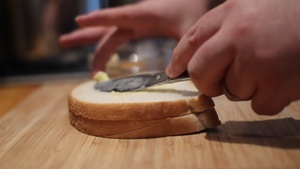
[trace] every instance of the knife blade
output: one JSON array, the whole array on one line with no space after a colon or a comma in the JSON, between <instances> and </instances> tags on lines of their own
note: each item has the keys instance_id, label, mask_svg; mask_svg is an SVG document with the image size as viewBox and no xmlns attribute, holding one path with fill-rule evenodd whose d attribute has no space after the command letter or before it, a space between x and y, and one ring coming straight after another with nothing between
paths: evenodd
<instances>
[{"instance_id":1,"label":"knife blade","mask_svg":"<svg viewBox=\"0 0 300 169\"><path fill-rule=\"evenodd\" d=\"M108 92L114 91L121 92L136 90L156 85L168 83L172 83L180 81L190 80L189 74L186 70L185 72L178 76L179 77L172 78L168 77L166 73L164 72L158 72L146 74L143 74L112 79L108 81L102 82L96 82L94 88L101 91Z\"/></svg>"}]
</instances>

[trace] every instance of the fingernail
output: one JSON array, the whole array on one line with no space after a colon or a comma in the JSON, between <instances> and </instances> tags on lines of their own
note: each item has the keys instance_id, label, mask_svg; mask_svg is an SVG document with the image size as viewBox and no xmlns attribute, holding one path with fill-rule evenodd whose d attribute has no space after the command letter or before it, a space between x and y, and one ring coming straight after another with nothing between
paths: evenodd
<instances>
[{"instance_id":1,"label":"fingernail","mask_svg":"<svg viewBox=\"0 0 300 169\"><path fill-rule=\"evenodd\" d=\"M63 41L67 39L69 37L66 35L61 35L59 38L60 41Z\"/></svg>"},{"instance_id":2,"label":"fingernail","mask_svg":"<svg viewBox=\"0 0 300 169\"><path fill-rule=\"evenodd\" d=\"M80 20L80 16L77 16L75 19L76 23L77 22Z\"/></svg>"},{"instance_id":3,"label":"fingernail","mask_svg":"<svg viewBox=\"0 0 300 169\"><path fill-rule=\"evenodd\" d=\"M84 17L80 15L76 17L75 20L77 22L83 21L82 20Z\"/></svg>"},{"instance_id":4,"label":"fingernail","mask_svg":"<svg viewBox=\"0 0 300 169\"><path fill-rule=\"evenodd\" d=\"M170 77L173 77L173 71L171 67L170 69L169 65L166 70L166 74Z\"/></svg>"},{"instance_id":5,"label":"fingernail","mask_svg":"<svg viewBox=\"0 0 300 169\"><path fill-rule=\"evenodd\" d=\"M61 35L58 40L59 42L64 41L65 38L64 35Z\"/></svg>"}]
</instances>

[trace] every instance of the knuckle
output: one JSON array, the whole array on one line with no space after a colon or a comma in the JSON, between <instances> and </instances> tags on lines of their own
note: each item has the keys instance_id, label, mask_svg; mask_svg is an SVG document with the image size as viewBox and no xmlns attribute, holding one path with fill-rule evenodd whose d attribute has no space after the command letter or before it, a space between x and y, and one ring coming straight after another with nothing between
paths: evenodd
<instances>
[{"instance_id":1,"label":"knuckle","mask_svg":"<svg viewBox=\"0 0 300 169\"><path fill-rule=\"evenodd\" d=\"M188 45L191 46L198 46L200 43L199 39L196 34L196 29L197 28L193 27L187 32L186 36L186 40Z\"/></svg>"},{"instance_id":2,"label":"knuckle","mask_svg":"<svg viewBox=\"0 0 300 169\"><path fill-rule=\"evenodd\" d=\"M232 33L235 36L233 37L240 38L245 37L245 35L250 35L253 31L253 26L251 22L249 21L243 21L241 22L236 25L235 26Z\"/></svg>"},{"instance_id":3,"label":"knuckle","mask_svg":"<svg viewBox=\"0 0 300 169\"><path fill-rule=\"evenodd\" d=\"M258 15L255 11L251 10L246 10L248 11L245 11L241 14L243 19L243 20L240 21L235 23L233 28L232 29L232 33L234 37L236 37L241 38L246 36L244 35L248 35L248 37L252 37L251 35L255 33L255 31L257 28L257 23L256 23L258 19Z\"/></svg>"}]
</instances>

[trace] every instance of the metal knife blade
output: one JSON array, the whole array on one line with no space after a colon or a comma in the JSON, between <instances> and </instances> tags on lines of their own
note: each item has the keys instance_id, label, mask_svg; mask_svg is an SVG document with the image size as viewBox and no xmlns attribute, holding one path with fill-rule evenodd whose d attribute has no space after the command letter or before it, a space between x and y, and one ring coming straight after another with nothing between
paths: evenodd
<instances>
[{"instance_id":1,"label":"metal knife blade","mask_svg":"<svg viewBox=\"0 0 300 169\"><path fill-rule=\"evenodd\" d=\"M180 81L189 80L190 78L187 71L184 72L184 73L179 76L175 78L169 78L165 72L159 72L147 74L143 74L125 77L118 78L103 82L97 82L94 87L95 89L106 92L116 91L121 92L131 91L148 87L155 85L167 83L171 83Z\"/></svg>"}]
</instances>

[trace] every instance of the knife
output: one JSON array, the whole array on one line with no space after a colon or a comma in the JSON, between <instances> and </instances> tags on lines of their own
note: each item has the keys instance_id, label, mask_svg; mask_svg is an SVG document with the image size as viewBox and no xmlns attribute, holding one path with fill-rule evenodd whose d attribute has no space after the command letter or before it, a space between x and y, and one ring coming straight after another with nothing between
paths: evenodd
<instances>
[{"instance_id":1,"label":"knife","mask_svg":"<svg viewBox=\"0 0 300 169\"><path fill-rule=\"evenodd\" d=\"M123 92L141 89L152 86L157 85L168 83L172 83L181 81L190 80L189 74L186 70L185 72L178 76L179 77L172 78L168 77L166 73L164 72L158 72L146 74L143 74L112 79L108 81L102 82L96 82L94 88L101 91L108 92L115 91L119 92Z\"/></svg>"}]
</instances>

